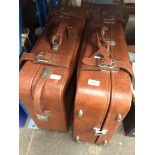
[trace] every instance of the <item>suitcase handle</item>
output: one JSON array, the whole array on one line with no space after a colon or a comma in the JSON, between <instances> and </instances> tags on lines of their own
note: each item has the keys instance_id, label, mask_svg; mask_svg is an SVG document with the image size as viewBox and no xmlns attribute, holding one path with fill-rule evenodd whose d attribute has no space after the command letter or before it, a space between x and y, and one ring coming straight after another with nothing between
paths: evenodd
<instances>
[{"instance_id":1,"label":"suitcase handle","mask_svg":"<svg viewBox=\"0 0 155 155\"><path fill-rule=\"evenodd\" d=\"M105 37L105 33L110 30L108 28L104 26L105 27L103 27L99 30L97 32L97 42L98 48L97 52L92 55L91 57L96 58L103 58L103 57L105 58L110 57L110 51L109 53L110 49L110 46L115 46L116 44L115 40L107 39Z\"/></svg>"},{"instance_id":2,"label":"suitcase handle","mask_svg":"<svg viewBox=\"0 0 155 155\"><path fill-rule=\"evenodd\" d=\"M43 89L48 79L51 74L51 67L47 66L49 67L45 67L45 69L43 71L42 75L37 84L35 89L33 97L33 101L34 109L36 116L37 119L43 121L48 121L48 117L50 116L50 111L47 111L49 110L43 108L41 104L41 98Z\"/></svg>"},{"instance_id":3,"label":"suitcase handle","mask_svg":"<svg viewBox=\"0 0 155 155\"><path fill-rule=\"evenodd\" d=\"M110 41L105 38L105 33L110 30L108 28L104 26L105 27L102 27L99 31L98 29L96 35L98 48L97 52L96 52L91 56L89 57L97 58L108 57L110 56L109 49L110 49L109 46L112 45L108 42Z\"/></svg>"},{"instance_id":4,"label":"suitcase handle","mask_svg":"<svg viewBox=\"0 0 155 155\"><path fill-rule=\"evenodd\" d=\"M57 51L59 46L61 45L62 41L63 34L68 25L67 23L63 22L59 24L57 31L53 37L52 36L52 40L53 50Z\"/></svg>"},{"instance_id":5,"label":"suitcase handle","mask_svg":"<svg viewBox=\"0 0 155 155\"><path fill-rule=\"evenodd\" d=\"M69 25L65 22L63 22L59 24L57 31L53 37L52 36L52 40L51 43L52 41L52 46L54 51L57 51L59 46L61 45L64 31L67 30L68 36L70 39L76 39L78 35L77 30L75 28L68 26Z\"/></svg>"},{"instance_id":6,"label":"suitcase handle","mask_svg":"<svg viewBox=\"0 0 155 155\"><path fill-rule=\"evenodd\" d=\"M107 50L108 52L109 48L109 45L106 40L105 35L106 32L110 30L108 28L104 26L105 27L103 27L99 30L97 32L97 42L99 50L101 47L105 47Z\"/></svg>"}]
</instances>

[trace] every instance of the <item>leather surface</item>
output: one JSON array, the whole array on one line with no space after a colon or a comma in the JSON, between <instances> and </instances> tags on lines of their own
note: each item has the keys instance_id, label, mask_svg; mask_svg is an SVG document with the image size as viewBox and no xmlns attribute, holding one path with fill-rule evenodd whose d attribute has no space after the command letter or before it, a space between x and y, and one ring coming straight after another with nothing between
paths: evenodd
<instances>
[{"instance_id":1,"label":"leather surface","mask_svg":"<svg viewBox=\"0 0 155 155\"><path fill-rule=\"evenodd\" d=\"M51 17L49 17L44 31L37 41L33 47L31 51L32 55L25 55L21 61L25 62L21 70L20 69L19 81L20 87L19 86L20 95L20 100L28 111L36 124L40 128L51 130L66 132L68 128L70 111L66 111L70 107L72 103L65 103L66 99L65 92L67 89L70 82L71 77L75 68L76 63L78 56L78 50L80 43L81 37L85 23L85 13L84 9L77 8L67 8L63 9L63 12L68 14L66 15L59 12L61 11L55 11L55 14L51 13ZM53 48L52 39L54 35L61 35L61 43L56 50ZM42 54L46 60L48 59L50 63L42 63L39 61L34 61L34 59L37 54ZM47 116L47 121L37 119L36 115L43 116ZM75 32L73 37L70 37L68 28L74 32ZM77 16L68 15L71 10ZM50 76L55 76L60 77L57 79L53 78ZM66 29L61 23L65 23ZM66 67L62 67L63 63ZM48 111L48 115L45 115L47 111ZM45 69L50 69L50 74L48 70ZM51 52L53 56L51 59ZM60 29L63 28L63 31Z\"/></svg>"},{"instance_id":2,"label":"leather surface","mask_svg":"<svg viewBox=\"0 0 155 155\"><path fill-rule=\"evenodd\" d=\"M104 23L104 16L100 16L100 19L92 18L87 22L86 29L83 40L83 44L81 50L81 54L79 63L78 67L77 88L76 94L74 111L73 132L73 138L77 140L77 135L79 140L99 144L110 140L129 110L131 105L132 96L131 87L131 83L132 73L131 66L129 62L127 46L125 40L123 24L121 21L116 19L114 23ZM95 61L99 60L93 57L97 51L102 51L104 61L106 57L107 58L117 61L121 61L125 66L125 68L129 68L129 72L118 67L118 70L114 70L114 66L112 69L102 69ZM108 50L109 54L105 55L106 51L106 45L102 49L98 46L98 42L96 32L101 29L106 26L109 31L105 31L104 38L108 40L115 40L115 46L110 45ZM101 130L108 130L107 135L99 135L101 136L95 134L93 128L98 128ZM79 117L78 114L80 110L84 111L82 117ZM100 14L104 14L104 10L100 9ZM101 69L95 69L91 66L95 66L94 65ZM121 116L119 121L116 120L120 114ZM90 67L89 68L81 69L85 67ZM89 61L93 59L93 62ZM92 83L89 83L91 79ZM94 81L97 83L93 83ZM108 9L107 12L108 15Z\"/></svg>"}]
</instances>

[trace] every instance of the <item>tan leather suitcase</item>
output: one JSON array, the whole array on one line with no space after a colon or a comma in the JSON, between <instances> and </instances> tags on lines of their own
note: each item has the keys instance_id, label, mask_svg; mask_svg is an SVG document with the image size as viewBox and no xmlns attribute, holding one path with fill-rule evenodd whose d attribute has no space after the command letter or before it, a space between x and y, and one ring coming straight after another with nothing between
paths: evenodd
<instances>
[{"instance_id":1,"label":"tan leather suitcase","mask_svg":"<svg viewBox=\"0 0 155 155\"><path fill-rule=\"evenodd\" d=\"M52 12L48 20L46 27L44 31L35 44L33 48L30 53L24 53L19 61L24 64L20 71L19 82L20 86L19 91L20 100L28 111L30 115L38 127L49 130L53 130L62 132L66 132L68 128L70 118L71 108L72 104L71 99L74 94L70 83L73 72L75 68L78 57L78 50L80 43L83 30L85 23L85 10L81 8L75 7L71 7L67 8L62 8L59 10Z\"/></svg>"},{"instance_id":2,"label":"tan leather suitcase","mask_svg":"<svg viewBox=\"0 0 155 155\"><path fill-rule=\"evenodd\" d=\"M129 110L131 105L132 95L131 87L132 69L131 65L129 62L127 45L126 44L122 17L117 15L113 9L106 10L106 13L103 8L94 10L91 17L88 21L85 29L86 29L83 39L80 58L78 67L77 86L74 109L73 134L73 138L79 141L86 141L97 144L103 143L106 144L112 137Z\"/></svg>"}]
</instances>

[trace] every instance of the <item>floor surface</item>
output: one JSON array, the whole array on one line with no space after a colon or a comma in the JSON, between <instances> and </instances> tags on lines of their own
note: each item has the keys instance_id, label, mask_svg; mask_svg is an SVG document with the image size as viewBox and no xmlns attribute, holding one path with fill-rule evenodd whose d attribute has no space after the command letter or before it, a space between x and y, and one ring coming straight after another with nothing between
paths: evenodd
<instances>
[{"instance_id":1,"label":"floor surface","mask_svg":"<svg viewBox=\"0 0 155 155\"><path fill-rule=\"evenodd\" d=\"M72 139L71 134L71 130L69 133L65 134L63 133L51 132L39 129L30 129L24 128L20 129L19 134L20 149L19 150L20 155L134 155L135 153L135 138L131 137L128 137L124 136L124 131L122 125L110 142L106 145L98 145L82 142L83 143L78 143Z\"/></svg>"}]
</instances>

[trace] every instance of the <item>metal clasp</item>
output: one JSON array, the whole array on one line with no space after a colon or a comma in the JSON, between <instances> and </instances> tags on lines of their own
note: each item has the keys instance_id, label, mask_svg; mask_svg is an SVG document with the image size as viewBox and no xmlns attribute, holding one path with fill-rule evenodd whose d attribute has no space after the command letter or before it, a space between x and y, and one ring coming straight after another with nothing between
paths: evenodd
<instances>
[{"instance_id":1,"label":"metal clasp","mask_svg":"<svg viewBox=\"0 0 155 155\"><path fill-rule=\"evenodd\" d=\"M78 112L78 117L82 117L83 115L83 110L81 108Z\"/></svg>"},{"instance_id":2,"label":"metal clasp","mask_svg":"<svg viewBox=\"0 0 155 155\"><path fill-rule=\"evenodd\" d=\"M49 60L45 59L44 58L43 54L39 53L41 54L38 54L35 56L34 63L40 63L45 64L49 64L51 62Z\"/></svg>"},{"instance_id":3,"label":"metal clasp","mask_svg":"<svg viewBox=\"0 0 155 155\"><path fill-rule=\"evenodd\" d=\"M99 53L100 54L97 54L93 57L96 59L100 59L105 57L103 55Z\"/></svg>"},{"instance_id":4,"label":"metal clasp","mask_svg":"<svg viewBox=\"0 0 155 155\"><path fill-rule=\"evenodd\" d=\"M106 43L109 45L114 46L116 45L116 41L111 39L106 39Z\"/></svg>"},{"instance_id":5,"label":"metal clasp","mask_svg":"<svg viewBox=\"0 0 155 155\"><path fill-rule=\"evenodd\" d=\"M44 115L36 115L37 119L43 121L47 122L48 121L48 117Z\"/></svg>"},{"instance_id":6,"label":"metal clasp","mask_svg":"<svg viewBox=\"0 0 155 155\"><path fill-rule=\"evenodd\" d=\"M115 23L115 19L113 18L104 18L104 23L114 24Z\"/></svg>"},{"instance_id":7,"label":"metal clasp","mask_svg":"<svg viewBox=\"0 0 155 155\"><path fill-rule=\"evenodd\" d=\"M39 114L36 115L36 118L39 120L47 122L48 121L48 117L51 115L50 111L46 110L45 110L43 115Z\"/></svg>"},{"instance_id":8,"label":"metal clasp","mask_svg":"<svg viewBox=\"0 0 155 155\"><path fill-rule=\"evenodd\" d=\"M93 130L95 134L95 135L100 136L105 135L109 132L108 131L107 129L102 130L99 128L94 127Z\"/></svg>"},{"instance_id":9,"label":"metal clasp","mask_svg":"<svg viewBox=\"0 0 155 155\"><path fill-rule=\"evenodd\" d=\"M98 67L101 67L101 71L103 69L104 70L108 70L113 69L116 65L116 64L115 60L112 60L111 58L110 64L104 64L104 60L101 58L102 59L97 59L98 61L98 65L97 63Z\"/></svg>"}]
</instances>

